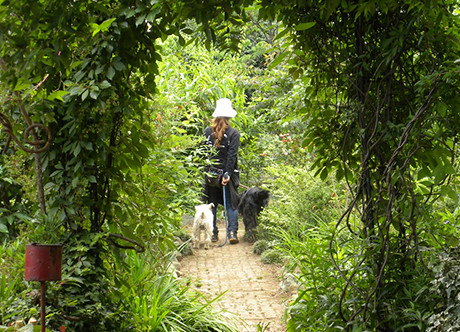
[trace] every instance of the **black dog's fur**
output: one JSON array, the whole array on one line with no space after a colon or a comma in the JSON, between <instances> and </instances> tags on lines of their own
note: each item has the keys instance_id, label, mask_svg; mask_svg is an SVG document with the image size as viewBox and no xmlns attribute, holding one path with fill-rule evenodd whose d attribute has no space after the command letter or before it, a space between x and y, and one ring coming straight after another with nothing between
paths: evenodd
<instances>
[{"instance_id":1,"label":"black dog's fur","mask_svg":"<svg viewBox=\"0 0 460 332\"><path fill-rule=\"evenodd\" d=\"M255 236L253 230L257 225L257 217L264 207L268 205L270 193L266 190L256 187L250 188L241 193L238 208L238 212L242 215L246 233L247 239L252 242L256 241L255 240Z\"/></svg>"}]
</instances>

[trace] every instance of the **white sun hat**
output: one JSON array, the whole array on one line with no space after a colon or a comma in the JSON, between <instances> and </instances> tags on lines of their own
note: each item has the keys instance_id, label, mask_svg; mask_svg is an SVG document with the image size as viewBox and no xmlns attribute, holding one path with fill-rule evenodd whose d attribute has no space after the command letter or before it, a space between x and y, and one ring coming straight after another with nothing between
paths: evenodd
<instances>
[{"instance_id":1,"label":"white sun hat","mask_svg":"<svg viewBox=\"0 0 460 332\"><path fill-rule=\"evenodd\" d=\"M216 101L216 106L215 110L212 115L212 117L224 117L231 118L236 116L236 111L232 108L232 104L230 99L226 98L221 98Z\"/></svg>"}]
</instances>

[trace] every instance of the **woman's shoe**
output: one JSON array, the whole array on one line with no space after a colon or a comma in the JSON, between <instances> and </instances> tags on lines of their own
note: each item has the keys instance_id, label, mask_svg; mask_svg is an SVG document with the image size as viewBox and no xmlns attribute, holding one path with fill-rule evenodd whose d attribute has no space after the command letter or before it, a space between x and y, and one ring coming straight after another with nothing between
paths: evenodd
<instances>
[{"instance_id":1,"label":"woman's shoe","mask_svg":"<svg viewBox=\"0 0 460 332\"><path fill-rule=\"evenodd\" d=\"M237 233L234 231L230 231L229 236L229 240L230 244L235 244L239 243L238 236L237 238Z\"/></svg>"},{"instance_id":2,"label":"woman's shoe","mask_svg":"<svg viewBox=\"0 0 460 332\"><path fill-rule=\"evenodd\" d=\"M218 234L213 234L211 238L212 243L213 242L217 242L218 240Z\"/></svg>"}]
</instances>

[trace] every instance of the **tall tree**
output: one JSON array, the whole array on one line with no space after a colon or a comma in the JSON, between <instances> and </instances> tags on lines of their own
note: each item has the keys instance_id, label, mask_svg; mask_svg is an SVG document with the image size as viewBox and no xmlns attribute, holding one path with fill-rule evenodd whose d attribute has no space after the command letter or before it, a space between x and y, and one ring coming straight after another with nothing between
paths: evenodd
<instances>
[{"instance_id":1,"label":"tall tree","mask_svg":"<svg viewBox=\"0 0 460 332\"><path fill-rule=\"evenodd\" d=\"M460 124L458 15L453 14L458 7L457 1L334 1L283 1L261 0L261 16L282 21L286 28L282 34L291 41L292 48L278 56L295 64L292 70L293 76L303 72L303 79L309 84L304 98L308 109L304 119L310 124L304 139L316 147L318 158L315 164L322 178L334 170L339 179L346 178L354 199L336 226L347 225L349 230L360 234L365 252L359 263L346 271L335 264L337 271L347 283L341 297L340 315L345 322L364 321L367 326L384 330L393 329L387 319L393 309L386 300L397 296L398 288L391 285L402 283L412 276L424 262L417 235L422 231L421 218L429 203L441 195L451 193L446 185L454 180ZM352 211L357 211L362 218L357 232L352 217ZM332 238L330 258L336 263L340 258L336 255L335 240ZM345 301L353 301L353 306L345 306ZM368 283L359 282L363 277L368 279Z\"/></svg>"}]
</instances>

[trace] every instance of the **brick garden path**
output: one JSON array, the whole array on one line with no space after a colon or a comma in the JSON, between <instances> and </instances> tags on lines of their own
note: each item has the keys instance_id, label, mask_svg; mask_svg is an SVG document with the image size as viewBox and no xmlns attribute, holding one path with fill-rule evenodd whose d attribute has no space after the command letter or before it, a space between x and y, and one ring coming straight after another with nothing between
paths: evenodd
<instances>
[{"instance_id":1,"label":"brick garden path","mask_svg":"<svg viewBox=\"0 0 460 332\"><path fill-rule=\"evenodd\" d=\"M220 238L219 242L213 244L209 250L199 249L194 249L193 255L186 256L181 260L179 271L182 276L190 278L194 287L211 300L221 293L226 292L223 296L214 303L214 307L237 315L240 319L234 319L239 331L250 332L257 332L260 325L260 331L273 332L282 332L286 331L285 325L282 320L283 315L290 299L290 295L279 291L281 267L272 265L266 265L261 262L259 256L252 253L252 244L241 240L244 232L239 232L240 243L233 245L228 244L220 248L216 246L224 242L223 237L225 233L223 222L219 222L219 232Z\"/></svg>"}]
</instances>

